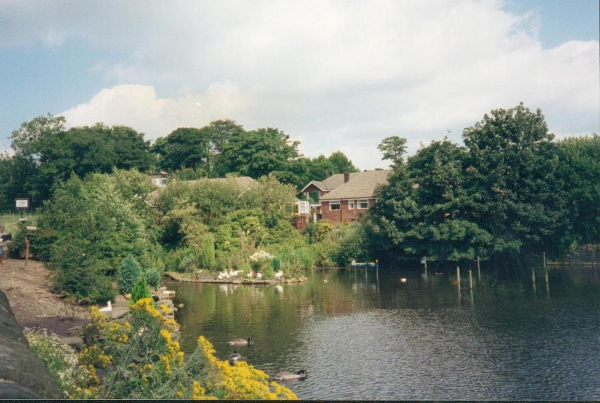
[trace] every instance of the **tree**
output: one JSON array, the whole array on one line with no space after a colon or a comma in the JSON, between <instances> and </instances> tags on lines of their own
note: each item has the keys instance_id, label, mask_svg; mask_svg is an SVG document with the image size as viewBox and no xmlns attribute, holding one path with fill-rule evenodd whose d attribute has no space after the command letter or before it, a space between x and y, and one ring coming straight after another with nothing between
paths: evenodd
<instances>
[{"instance_id":1,"label":"tree","mask_svg":"<svg viewBox=\"0 0 600 403\"><path fill-rule=\"evenodd\" d=\"M192 128L178 128L169 134L164 140L158 139L152 149L154 153L155 151L160 157L159 163L161 168L169 171L173 171L184 168L205 168L210 154L210 139L207 133L200 129Z\"/></svg>"},{"instance_id":2,"label":"tree","mask_svg":"<svg viewBox=\"0 0 600 403\"><path fill-rule=\"evenodd\" d=\"M383 139L381 143L378 145L378 149L383 153L383 160L390 160L392 164L392 167L401 165L403 162L403 158L406 152L406 145L407 141L405 138L401 138L397 136L391 136Z\"/></svg>"},{"instance_id":3,"label":"tree","mask_svg":"<svg viewBox=\"0 0 600 403\"><path fill-rule=\"evenodd\" d=\"M299 156L297 149L299 142L290 140L288 135L278 129L266 128L243 133L239 133L231 137L228 143L224 145L223 149L217 160L218 171L222 175L235 172L241 175L256 178L267 175L275 171L282 171L286 170L288 163Z\"/></svg>"},{"instance_id":4,"label":"tree","mask_svg":"<svg viewBox=\"0 0 600 403\"><path fill-rule=\"evenodd\" d=\"M568 226L566 199L557 181L557 170L559 162L556 146L552 141L554 136L549 132L543 115L540 110L532 112L521 104L514 108L493 110L490 115L485 115L483 120L464 130L463 139L468 151L466 166L469 174L467 179L471 194L476 201L473 206L473 213L482 227L494 235L497 251L504 249L519 252L563 251L567 246L559 243Z\"/></svg>"}]
</instances>

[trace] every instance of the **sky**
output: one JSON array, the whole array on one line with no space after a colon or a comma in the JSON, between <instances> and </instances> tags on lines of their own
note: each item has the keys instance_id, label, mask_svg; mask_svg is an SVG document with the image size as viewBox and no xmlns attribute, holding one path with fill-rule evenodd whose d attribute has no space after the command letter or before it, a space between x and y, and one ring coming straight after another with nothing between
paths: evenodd
<instances>
[{"instance_id":1,"label":"sky","mask_svg":"<svg viewBox=\"0 0 600 403\"><path fill-rule=\"evenodd\" d=\"M513 107L522 102L531 109L542 109L551 131L559 137L600 132L599 1L595 0L300 0L277 2L266 0L219 1L173 0L87 1L71 0L0 0L0 151L9 149L11 132L27 120L48 113L65 116L70 127L97 123L129 125L151 140L165 136L178 127L201 127L217 119L233 119L247 130L274 126L301 142L300 151L311 158L341 149L361 170L387 166L376 147L383 138L396 135L408 139L408 154L414 154L422 144L447 137L460 143L463 129L481 120L492 109Z\"/></svg>"}]
</instances>

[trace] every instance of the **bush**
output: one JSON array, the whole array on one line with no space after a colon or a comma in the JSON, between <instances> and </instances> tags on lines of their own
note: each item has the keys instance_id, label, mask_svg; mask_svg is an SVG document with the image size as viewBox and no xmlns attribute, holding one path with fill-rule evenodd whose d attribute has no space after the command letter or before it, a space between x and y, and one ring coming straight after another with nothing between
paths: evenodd
<instances>
[{"instance_id":1,"label":"bush","mask_svg":"<svg viewBox=\"0 0 600 403\"><path fill-rule=\"evenodd\" d=\"M199 264L201 268L209 269L210 270L214 268L216 263L215 254L215 247L214 236L209 233L204 235L198 258Z\"/></svg>"},{"instance_id":2,"label":"bush","mask_svg":"<svg viewBox=\"0 0 600 403\"><path fill-rule=\"evenodd\" d=\"M277 271L281 269L281 262L278 258L274 258L272 262L273 268L273 270Z\"/></svg>"},{"instance_id":3,"label":"bush","mask_svg":"<svg viewBox=\"0 0 600 403\"><path fill-rule=\"evenodd\" d=\"M154 268L149 269L146 274L146 278L148 285L155 288L156 289L160 287L161 281L163 274L162 270L158 269L160 268L152 267Z\"/></svg>"},{"instance_id":4,"label":"bush","mask_svg":"<svg viewBox=\"0 0 600 403\"><path fill-rule=\"evenodd\" d=\"M90 376L90 374L85 367L79 366L77 356L73 350L68 346L60 342L59 338L55 335L48 335L47 329L34 329L24 328L24 334L32 351L47 368L67 397L69 397L79 392Z\"/></svg>"},{"instance_id":5,"label":"bush","mask_svg":"<svg viewBox=\"0 0 600 403\"><path fill-rule=\"evenodd\" d=\"M131 295L130 303L134 303L141 299L146 298L152 298L152 295L150 287L147 282L145 275L141 275L132 290Z\"/></svg>"},{"instance_id":6,"label":"bush","mask_svg":"<svg viewBox=\"0 0 600 403\"><path fill-rule=\"evenodd\" d=\"M88 297L94 303L105 302L114 298L115 294L110 279L104 275L110 268L107 263L88 256L84 253L82 248L74 239L73 241L55 246L52 260L49 262L49 266L57 271L53 281L53 291L73 296L77 299Z\"/></svg>"},{"instance_id":7,"label":"bush","mask_svg":"<svg viewBox=\"0 0 600 403\"><path fill-rule=\"evenodd\" d=\"M132 255L128 255L122 262L119 268L117 276L117 282L120 294L127 294L131 292L142 272L141 266L139 264Z\"/></svg>"}]
</instances>

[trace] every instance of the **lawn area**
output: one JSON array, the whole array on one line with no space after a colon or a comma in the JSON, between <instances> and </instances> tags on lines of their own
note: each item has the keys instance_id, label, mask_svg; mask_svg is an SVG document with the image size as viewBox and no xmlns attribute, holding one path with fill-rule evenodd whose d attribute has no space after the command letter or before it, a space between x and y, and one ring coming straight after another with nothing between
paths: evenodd
<instances>
[{"instance_id":1,"label":"lawn area","mask_svg":"<svg viewBox=\"0 0 600 403\"><path fill-rule=\"evenodd\" d=\"M3 227L5 232L10 233L15 233L19 222L20 216L19 214L14 213L12 214L0 214L0 227ZM22 217L27 218L28 225L35 225L37 217L35 214L29 214L25 213Z\"/></svg>"}]
</instances>

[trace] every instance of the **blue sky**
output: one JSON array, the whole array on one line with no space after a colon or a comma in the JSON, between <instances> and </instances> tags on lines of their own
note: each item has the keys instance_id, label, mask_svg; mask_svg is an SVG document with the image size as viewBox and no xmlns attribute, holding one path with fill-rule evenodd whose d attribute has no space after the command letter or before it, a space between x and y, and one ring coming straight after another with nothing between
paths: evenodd
<instances>
[{"instance_id":1,"label":"blue sky","mask_svg":"<svg viewBox=\"0 0 600 403\"><path fill-rule=\"evenodd\" d=\"M382 138L392 135L407 136L411 153L422 143L442 138L450 130L452 139L459 142L462 129L478 121L491 108L514 106L523 100L531 108L541 107L552 131L560 135L599 132L598 4L597 0L493 0L367 1L345 2L334 1L274 3L262 0L213 2L177 1L167 5L160 1L98 2L0 0L0 150L9 148L11 132L23 122L44 113L64 114L71 125L92 124L99 120L109 124L127 124L155 139L180 126L201 126L219 118L232 118L249 129L268 126L278 127L302 142L301 151L311 156L343 149L361 169L382 166L376 146Z\"/></svg>"}]
</instances>

